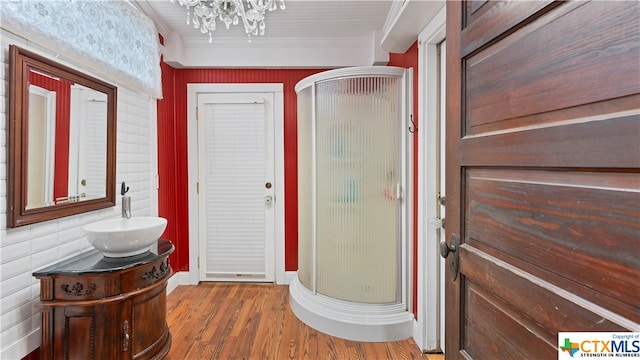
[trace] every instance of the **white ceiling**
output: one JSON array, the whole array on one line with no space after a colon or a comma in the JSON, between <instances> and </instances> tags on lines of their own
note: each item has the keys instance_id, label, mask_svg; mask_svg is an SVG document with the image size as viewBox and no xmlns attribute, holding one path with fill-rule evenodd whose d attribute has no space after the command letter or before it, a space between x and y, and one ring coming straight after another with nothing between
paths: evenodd
<instances>
[{"instance_id":1,"label":"white ceiling","mask_svg":"<svg viewBox=\"0 0 640 360\"><path fill-rule=\"evenodd\" d=\"M395 16L410 0L346 0L340 1L318 0L286 0L286 9L267 12L265 17L266 31L265 36L252 36L250 43L241 22L227 30L222 22L218 20L217 29L213 34L213 42L209 44L209 37L186 23L187 10L176 1L172 3L168 0L132 0L137 6L153 20L165 41L164 54L165 61L176 67L333 67L383 64L388 58L388 53L381 48L382 38L387 34ZM415 42L420 26L411 36L409 44ZM411 0L412 3L441 3L434 2ZM387 20L390 11L393 15Z\"/></svg>"},{"instance_id":2,"label":"white ceiling","mask_svg":"<svg viewBox=\"0 0 640 360\"><path fill-rule=\"evenodd\" d=\"M287 38L348 37L368 35L374 31L382 29L393 0L366 1L334 1L286 0L286 10L277 10L266 13L266 32L264 39ZM208 36L203 34L192 26L186 24L187 11L185 7L179 5L177 0L173 4L168 0L138 0L137 3L147 3L156 16L149 14L155 21L164 23L166 30L179 32L186 42L208 40ZM217 29L214 35L214 39L236 39L246 42L247 36L241 24L235 26L231 25L230 30L226 30L223 23L218 20ZM260 37L254 37L254 41L259 41Z\"/></svg>"}]
</instances>

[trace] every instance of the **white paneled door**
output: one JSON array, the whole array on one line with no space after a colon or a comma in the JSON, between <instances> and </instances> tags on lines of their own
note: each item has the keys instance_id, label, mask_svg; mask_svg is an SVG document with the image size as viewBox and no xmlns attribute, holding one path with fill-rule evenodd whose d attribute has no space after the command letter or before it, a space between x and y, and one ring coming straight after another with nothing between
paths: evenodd
<instances>
[{"instance_id":1,"label":"white paneled door","mask_svg":"<svg viewBox=\"0 0 640 360\"><path fill-rule=\"evenodd\" d=\"M275 193L274 174L274 93L247 93L217 94L198 94L198 113L199 197L200 281L274 281L274 209Z\"/></svg>"}]
</instances>

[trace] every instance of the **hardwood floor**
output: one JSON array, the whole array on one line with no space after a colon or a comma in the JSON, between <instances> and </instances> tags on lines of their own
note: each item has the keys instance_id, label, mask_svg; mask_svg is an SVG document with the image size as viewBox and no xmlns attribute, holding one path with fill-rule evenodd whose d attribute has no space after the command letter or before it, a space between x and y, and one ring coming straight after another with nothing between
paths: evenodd
<instances>
[{"instance_id":1,"label":"hardwood floor","mask_svg":"<svg viewBox=\"0 0 640 360\"><path fill-rule=\"evenodd\" d=\"M170 293L167 300L167 320L173 339L172 346L166 360L203 359L310 359L413 359L436 360L443 359L442 355L422 354L412 339L386 343L367 343L350 341L330 336L314 330L297 319L290 309L288 303L288 286L230 283L202 283L197 286L180 286Z\"/></svg>"}]
</instances>

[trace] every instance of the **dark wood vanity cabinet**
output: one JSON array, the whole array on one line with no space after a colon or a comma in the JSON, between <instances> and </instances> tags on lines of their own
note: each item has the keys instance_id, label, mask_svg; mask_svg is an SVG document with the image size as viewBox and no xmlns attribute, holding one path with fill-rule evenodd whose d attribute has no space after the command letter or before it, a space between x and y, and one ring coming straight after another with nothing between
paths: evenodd
<instances>
[{"instance_id":1,"label":"dark wood vanity cabinet","mask_svg":"<svg viewBox=\"0 0 640 360\"><path fill-rule=\"evenodd\" d=\"M42 313L42 344L40 349L41 359L161 359L167 354L171 345L171 336L166 323L166 291L167 281L172 272L168 257L174 248L168 240L160 239L148 253L125 258L105 258L97 250L88 252L38 271L32 274L41 281L40 302Z\"/></svg>"}]
</instances>

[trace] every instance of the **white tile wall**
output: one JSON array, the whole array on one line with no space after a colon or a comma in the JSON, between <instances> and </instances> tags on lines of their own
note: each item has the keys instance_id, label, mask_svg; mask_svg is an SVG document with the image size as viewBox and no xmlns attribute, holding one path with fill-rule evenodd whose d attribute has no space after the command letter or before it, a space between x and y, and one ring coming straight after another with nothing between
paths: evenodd
<instances>
[{"instance_id":1,"label":"white tile wall","mask_svg":"<svg viewBox=\"0 0 640 360\"><path fill-rule=\"evenodd\" d=\"M39 297L39 281L32 276L32 272L58 261L91 249L85 238L82 226L104 218L119 217L121 201L119 196L120 182L125 180L130 189L129 194L132 198L132 212L133 216L157 215L157 193L155 188L156 160L156 148L155 101L147 96L121 87L118 88L117 137L117 172L116 176L117 206L111 208L7 230L7 170L6 125L8 106L7 92L8 64L8 44L14 44L30 50L47 54L39 49L34 49L28 41L3 30L0 34L1 65L0 72L0 360L21 359L40 345L40 317L37 305ZM65 65L76 65L65 61Z\"/></svg>"}]
</instances>

